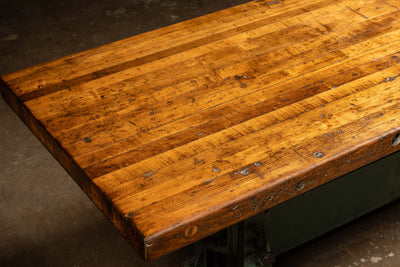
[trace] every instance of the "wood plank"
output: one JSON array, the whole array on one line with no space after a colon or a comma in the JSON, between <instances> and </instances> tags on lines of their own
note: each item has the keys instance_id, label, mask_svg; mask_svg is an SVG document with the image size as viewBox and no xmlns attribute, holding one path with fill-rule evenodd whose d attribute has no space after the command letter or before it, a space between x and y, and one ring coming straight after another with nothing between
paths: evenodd
<instances>
[{"instance_id":1,"label":"wood plank","mask_svg":"<svg viewBox=\"0 0 400 267\"><path fill-rule=\"evenodd\" d=\"M109 147L76 158L84 166L84 160L87 160L87 164L98 161L96 159L102 158L103 162L93 164L86 169L89 172L95 177L100 175L99 171L109 171L120 168L166 151L167 153L171 152L173 143L177 147L195 141L201 138L203 139L214 132L221 131L236 124L258 116L283 106L288 105L306 96L327 90L339 84L360 78L378 69L387 67L398 62L399 56L397 53L357 67L350 64L351 69L342 71L340 65L348 66L349 61L344 61L337 65L330 66L330 68L316 71L290 81L281 83L259 92L250 99L245 102L248 106L244 105L242 97L238 99L228 106L223 104L220 108L224 113L233 112L231 114L216 118L202 124L200 128L195 127L168 137L168 142L164 138L151 143L145 148L141 147L124 153L120 151L113 153L113 149ZM367 54L362 54L360 64L363 60L368 61L380 50L370 52L370 58ZM188 147L179 150L180 157L187 151ZM124 160L122 161L116 156L112 157L115 153L120 153ZM304 67L310 67L318 65L314 61ZM110 156L110 161L105 161L104 153ZM213 115L219 114L213 109L209 111ZM263 98L267 95L266 92L268 92L268 99L262 102ZM166 149L162 149L164 143L168 143ZM130 148L132 148L132 138L127 141L131 144ZM341 71L337 76L331 74ZM277 92L276 96L272 95L275 90ZM210 118L201 116L200 119ZM191 117L190 120L193 121L195 117ZM290 87L290 91L284 91ZM357 72L357 76L352 74ZM320 81L325 81L322 85ZM123 148L128 146L122 145ZM125 165L117 165L121 163Z\"/></svg>"},{"instance_id":2,"label":"wood plank","mask_svg":"<svg viewBox=\"0 0 400 267\"><path fill-rule=\"evenodd\" d=\"M240 27L245 25L254 20L260 21L260 19L269 18L267 11L274 7L260 3L254 2L246 6L239 7L222 11L217 15L213 14L167 27L156 31L139 35L92 50L89 56L85 52L78 56L67 57L62 61L58 60L54 62L49 66L45 65L36 72L9 81L13 83L20 84L24 91L18 92L25 94L33 90L37 92L28 98L48 93L54 90L59 90L59 87L48 90L42 90L61 82L65 84L60 78L61 76L66 81L72 80L72 84L93 80L113 72L117 72L125 68L157 59L177 52L178 51L202 45L208 39L210 35L217 39L224 38L227 30L229 35L241 32ZM291 10L297 10L297 13L304 12L295 1L290 1L287 13L285 7L280 11L272 13L272 19L277 19L281 16L286 17L294 14ZM325 5L325 1L319 3L315 0L310 3L312 4L303 6L306 10ZM251 11L250 16L236 16L237 13L243 14L242 9L246 9ZM197 28L200 23L204 26L202 29ZM49 77L45 80L41 77L44 73L45 77ZM55 75L52 70L57 72L60 75ZM172 39L174 39L173 43L168 42ZM333 1L329 0L328 3Z\"/></svg>"},{"instance_id":3,"label":"wood plank","mask_svg":"<svg viewBox=\"0 0 400 267\"><path fill-rule=\"evenodd\" d=\"M387 4L397 8L400 9L400 1L398 0L383 0L385 1L381 1Z\"/></svg>"},{"instance_id":4,"label":"wood plank","mask_svg":"<svg viewBox=\"0 0 400 267\"><path fill-rule=\"evenodd\" d=\"M67 133L58 130L54 135L66 142L71 149L70 153L75 156L91 151L93 146L100 147L111 144L118 141L129 137L132 133L138 135L138 137L142 138L142 134L149 136L146 132L155 127L147 127L148 123L143 123L147 126L138 127L131 123L127 123L128 117L134 122L137 120L143 120L143 117L149 118L145 121L147 122L155 117L153 116L149 116L154 110L154 115L158 114L157 107L150 107L146 109L137 111L140 114L134 113L127 113L127 119L121 121L115 120L111 115L111 118L105 121L100 123L93 121L90 132L96 133L97 139L91 138L92 142L85 144L83 140L84 136L80 136L79 134L83 128L88 129L91 123L90 122L86 125L82 125L82 127ZM349 35L354 36L361 41L368 37L376 31L383 30L379 27L370 29L372 30L365 36L356 36L352 29L346 29ZM293 56L277 62L277 64L285 64L285 62L301 62L302 57L297 57ZM309 53L302 54L305 58L311 54L317 55L319 47L313 47L316 49L311 49ZM288 75L284 70L277 78L283 79ZM386 24L383 26L389 30L391 26L390 24ZM111 105L109 112L113 114L113 108ZM340 47L340 45L332 45L331 50L335 47ZM343 46L348 42L343 39ZM235 88L244 91L239 86ZM361 26L357 26L358 31L364 30L358 28ZM349 40L355 41L352 36ZM178 130L178 128L174 128L174 132ZM167 130L168 134L172 131L171 130ZM268 70L268 65L264 67ZM378 23L378 19L374 21ZM274 64L273 60L270 64ZM192 101L190 97L189 102ZM324 49L330 49L328 47ZM194 102L192 105L196 105Z\"/></svg>"},{"instance_id":5,"label":"wood plank","mask_svg":"<svg viewBox=\"0 0 400 267\"><path fill-rule=\"evenodd\" d=\"M299 135L297 142L303 143L313 135L318 134L318 130L324 132L333 126L339 126L348 119L357 120L359 116L368 116L357 108L353 113L354 108L351 104L365 108L368 113L373 108L383 109L385 105L392 105L382 100L383 106L375 107L375 103L368 100L378 89L382 94L375 97L390 98L393 102L398 97L395 80L390 90L382 89L389 85L383 81L398 71L399 66L395 66L390 71L378 73L375 77L379 84L363 90L365 86L370 86L375 81L363 81L358 80L317 95L327 103L324 108L320 107L310 112L303 113L307 105L319 106L322 104L315 101L308 103L307 99L301 103L296 103L283 110L277 110L292 119L284 120L280 123L271 125L266 123L267 119L261 118L258 122L254 119L239 125L237 132L242 131L246 133L213 148L194 155L203 164L195 164L195 160L191 157L180 161L174 164L170 164L159 169L150 169L152 161L147 165L149 169L143 169L136 165L129 166L100 178L96 179L96 183L104 190L108 192L111 199L118 206L122 208L127 204L130 210L134 210L140 207L149 205L153 202L177 193L200 183L204 180L203 176L213 179L217 176L222 175L226 172L232 172L254 162L264 154L266 149L270 151L278 151L283 147L287 147L286 141L278 140L290 140L290 145L297 145L291 137L295 135ZM320 115L335 113L335 110L340 110L342 116L337 115L334 123L329 124L320 122ZM299 128L304 120L313 125L313 130ZM152 172L151 180L144 174ZM325 115L326 120L333 120L329 115ZM115 186L115 182L128 181ZM215 172L213 167L216 167L222 171ZM150 200L145 195L154 195ZM112 185L108 187L108 181L111 181ZM267 135L268 131L268 139L262 138ZM257 130L258 124L262 128Z\"/></svg>"},{"instance_id":6,"label":"wood plank","mask_svg":"<svg viewBox=\"0 0 400 267\"><path fill-rule=\"evenodd\" d=\"M171 246L181 247L191 243L193 232L199 240L204 237L203 233L204 229L219 229L221 224L233 224L251 216L263 210L278 204L303 192L312 189L340 176L381 158L381 155L388 155L394 151L390 148L393 137L399 132L398 121L388 134L373 140L369 143L363 143L363 147L351 147L355 149L331 161L327 160L322 164L309 169L305 169L299 166L305 166L295 160L286 173L281 169L268 173L269 176L278 177L260 189L260 179L252 179L245 184L239 184L235 188L216 196L212 199L228 195L236 190L239 195L247 197L245 199L239 198L231 202L221 199L223 205L219 206L213 205L203 213L201 220L197 218L197 214L190 220L186 221L182 221L173 228L168 229L168 231L158 233L147 240L149 254L157 253L164 254L171 249ZM210 201L203 201L204 206L210 205ZM172 244L167 241L173 238L176 242ZM191 195L200 191L194 190L190 190ZM136 216L140 216L142 210L140 210ZM351 164L346 163L351 159ZM338 166L344 166L339 169ZM243 186L244 190L239 186Z\"/></svg>"},{"instance_id":7,"label":"wood plank","mask_svg":"<svg viewBox=\"0 0 400 267\"><path fill-rule=\"evenodd\" d=\"M136 89L132 92L137 100L142 94L144 98L152 98L153 94L159 92L156 90L149 92L148 84L144 84L144 88L139 91L140 87L140 79L145 79L146 76L157 76L161 81L160 71L168 76L174 69L165 71L165 65L170 66L180 66L184 64L192 65L201 60L206 66L215 61L215 56L218 55L230 56L234 62L238 61L238 55L230 55L231 52L236 51L236 46L242 46L250 41L248 40L251 36L251 41L259 41L256 35L263 34L261 41L265 42L266 39L270 39L276 44L268 49L272 50L276 49L280 46L285 46L282 42L287 38L291 38L286 42L291 43L292 37L284 37L287 35L292 35L302 29L307 30L311 25L304 25L304 17L309 17L308 20L312 23L314 27L319 26L321 31L326 29L314 20L317 16L302 15L290 18L278 23L274 23L273 25L269 24L265 27L255 29L254 34L250 30L237 35L232 38L226 38L221 41L208 44L192 50L179 53L168 58L168 61L165 59L155 61L150 64L143 64L137 69L129 69L107 78L108 79L98 79L77 88L87 95L83 96L96 100L93 105L96 109L92 111L94 113L115 100L117 98L128 101L128 99L120 97L118 90L126 91L130 89L134 83ZM73 100L67 96L75 96L75 93L66 91L59 97L63 99L62 103L68 104ZM58 106L53 106L51 116L53 117L58 116L59 118L64 110ZM261 52L266 53L265 47L245 55L246 58L251 58ZM48 110L43 110L43 114L37 114L41 119L43 115L49 116ZM288 30L286 24L292 24L299 25ZM109 87L105 82L112 82L112 87L113 91L110 92ZM319 13L326 13L327 9L331 12L331 6L329 6ZM68 106L69 110L73 111L80 107ZM357 21L357 20L347 18L344 23L347 21L349 23ZM116 97L108 99L114 92L115 90ZM129 79L136 82L129 83L125 80ZM172 92L166 92L167 96L171 96ZM40 103L35 102L34 105L39 107ZM190 73L190 75L196 77L196 73ZM340 15L341 12L337 11L335 15ZM92 108L91 104L84 107ZM62 113L57 113L57 107ZM49 99L44 99L40 101L49 101ZM117 84L120 79L122 84ZM127 98L133 98L130 94ZM43 117L44 121L49 118ZM105 98L99 99L101 95ZM239 58L242 62L244 58ZM151 85L155 88L159 86ZM82 118L83 122L87 118ZM95 92L90 91L94 88ZM176 86L176 82L172 84ZM334 27L339 27L339 24ZM207 74L212 75L212 72ZM182 87L187 88L187 85ZM163 88L166 86L162 84ZM149 73L153 68L154 70ZM207 62L205 60L209 58ZM281 39L275 40L277 38Z\"/></svg>"},{"instance_id":8,"label":"wood plank","mask_svg":"<svg viewBox=\"0 0 400 267\"><path fill-rule=\"evenodd\" d=\"M163 141L151 144L154 148L148 148L140 149L129 154L122 155L123 161L118 157L112 159L99 164L93 165L85 170L90 173L92 177L96 177L102 174L123 168L138 162L139 164L135 164L134 168L138 170L143 169L145 173L150 172L155 170L157 165L146 163L157 161L160 167L169 165L185 158L195 156L202 151L209 149L214 149L220 145L232 140L232 136L234 136L238 130L235 127L224 130L222 128L218 135L211 135L195 141L174 149L171 148L162 154L158 148L162 147ZM312 90L313 86L308 86L301 88L300 92L289 92L286 96L282 96L287 100L280 105L288 105L295 100L300 95L305 95L311 92L313 95L319 91L323 92L334 86L330 84L329 88L320 87L316 89ZM382 82L381 75L369 75L364 78L363 70L374 67L381 62L378 61L374 64L363 66L356 70L360 73L358 79L362 79L357 83L365 83L373 77L376 76L379 78L376 82ZM250 124L253 126L252 130L257 130L256 125L260 125L256 120L265 121L271 121L271 125L279 120L273 118L274 114L269 115L265 115L257 119L253 119ZM235 119L243 122L249 117L241 118L240 114L246 115L255 113L248 109L237 112L230 117L228 121L235 122ZM346 82L345 77L349 77L346 79L354 79L353 73L356 73L354 68L343 75L330 77L334 81L339 78L342 82ZM385 71L387 76L393 75L399 69L397 65ZM266 112L258 105L251 107L262 114ZM113 181L121 183L124 179L119 176ZM322 100L319 104L323 105L327 102ZM198 139L194 133L191 138ZM221 127L227 127L225 122ZM181 140L175 137L174 139L180 142ZM249 134L252 132L246 132L242 134ZM356 83L348 83L352 86ZM296 97L292 101L290 97ZM282 122L285 119L280 118ZM270 102L274 103L272 99ZM303 104L301 102L296 104Z\"/></svg>"},{"instance_id":9,"label":"wood plank","mask_svg":"<svg viewBox=\"0 0 400 267\"><path fill-rule=\"evenodd\" d=\"M398 150L400 146L392 146L392 140L400 131L400 50L400 12L397 0L343 0L277 1L257 0L238 6L45 63L2 76L2 95L6 101L145 260L157 258L260 212Z\"/></svg>"}]
</instances>

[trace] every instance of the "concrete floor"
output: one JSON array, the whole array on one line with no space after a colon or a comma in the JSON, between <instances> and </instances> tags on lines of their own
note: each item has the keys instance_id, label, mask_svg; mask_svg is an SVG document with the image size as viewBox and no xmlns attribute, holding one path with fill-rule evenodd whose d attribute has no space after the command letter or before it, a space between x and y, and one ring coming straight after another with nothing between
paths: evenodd
<instances>
[{"instance_id":1,"label":"concrete floor","mask_svg":"<svg viewBox=\"0 0 400 267\"><path fill-rule=\"evenodd\" d=\"M91 202L56 161L12 112L1 98L0 100L0 266L178 266L181 261L190 254L191 248L189 247L145 265L130 246L119 234ZM190 1L178 0L130 0L98 1L62 0L56 1L0 0L0 74L3 74L150 30L238 4L244 0L227 1L197 0ZM278 257L277 266L400 266L400 202L397 201L373 213Z\"/></svg>"}]
</instances>

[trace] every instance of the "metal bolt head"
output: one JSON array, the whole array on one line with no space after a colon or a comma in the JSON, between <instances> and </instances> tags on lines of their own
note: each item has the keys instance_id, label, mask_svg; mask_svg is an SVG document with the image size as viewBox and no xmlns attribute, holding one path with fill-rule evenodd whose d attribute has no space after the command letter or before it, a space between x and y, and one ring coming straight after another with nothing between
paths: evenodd
<instances>
[{"instance_id":1,"label":"metal bolt head","mask_svg":"<svg viewBox=\"0 0 400 267\"><path fill-rule=\"evenodd\" d=\"M220 169L215 166L214 165L212 171L215 172L219 173L220 171L221 173L221 169Z\"/></svg>"},{"instance_id":2,"label":"metal bolt head","mask_svg":"<svg viewBox=\"0 0 400 267\"><path fill-rule=\"evenodd\" d=\"M399 145L400 143L400 134L398 134L393 138L392 142L392 146L395 147Z\"/></svg>"},{"instance_id":3,"label":"metal bolt head","mask_svg":"<svg viewBox=\"0 0 400 267\"><path fill-rule=\"evenodd\" d=\"M301 183L300 181L296 187L297 190L299 191L303 190L306 185L306 182L305 181L301 181Z\"/></svg>"},{"instance_id":4,"label":"metal bolt head","mask_svg":"<svg viewBox=\"0 0 400 267\"><path fill-rule=\"evenodd\" d=\"M322 158L324 155L325 154L319 151L317 151L313 153L313 156L316 158Z\"/></svg>"}]
</instances>

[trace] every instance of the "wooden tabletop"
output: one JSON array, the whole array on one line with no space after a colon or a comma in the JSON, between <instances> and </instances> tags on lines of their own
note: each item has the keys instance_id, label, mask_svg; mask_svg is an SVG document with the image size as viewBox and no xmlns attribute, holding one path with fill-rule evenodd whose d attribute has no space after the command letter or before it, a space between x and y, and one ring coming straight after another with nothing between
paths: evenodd
<instances>
[{"instance_id":1,"label":"wooden tabletop","mask_svg":"<svg viewBox=\"0 0 400 267\"><path fill-rule=\"evenodd\" d=\"M400 0L309 0L263 1L259 0L177 24L2 76L2 93L5 100L64 167L94 202L145 259L153 259L182 247L398 150L396 139L400 130Z\"/></svg>"}]
</instances>

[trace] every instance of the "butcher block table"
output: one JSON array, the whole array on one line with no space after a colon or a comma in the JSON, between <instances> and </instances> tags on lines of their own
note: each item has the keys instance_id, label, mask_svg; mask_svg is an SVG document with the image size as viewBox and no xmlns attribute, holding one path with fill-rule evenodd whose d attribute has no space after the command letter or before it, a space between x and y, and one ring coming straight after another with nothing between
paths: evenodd
<instances>
[{"instance_id":1,"label":"butcher block table","mask_svg":"<svg viewBox=\"0 0 400 267\"><path fill-rule=\"evenodd\" d=\"M1 76L3 98L54 156L97 206L145 260L151 260L174 251L390 154L400 149L400 0L292 0L278 1L258 0L109 44Z\"/></svg>"}]
</instances>

